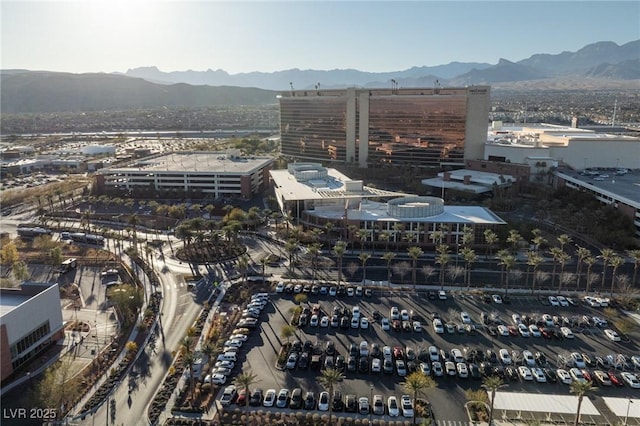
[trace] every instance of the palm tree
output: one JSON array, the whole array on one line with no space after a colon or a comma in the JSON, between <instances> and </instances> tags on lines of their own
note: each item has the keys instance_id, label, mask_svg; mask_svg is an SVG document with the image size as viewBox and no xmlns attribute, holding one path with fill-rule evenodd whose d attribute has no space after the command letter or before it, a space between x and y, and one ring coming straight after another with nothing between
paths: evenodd
<instances>
[{"instance_id":1,"label":"palm tree","mask_svg":"<svg viewBox=\"0 0 640 426\"><path fill-rule=\"evenodd\" d=\"M297 240L289 239L285 245L285 250L287 253L289 258L288 267L289 271L288 272L290 280L293 275L293 271L295 264L295 254L299 248L299 244Z\"/></svg>"},{"instance_id":2,"label":"palm tree","mask_svg":"<svg viewBox=\"0 0 640 426\"><path fill-rule=\"evenodd\" d=\"M527 252L527 262L528 268L531 267L532 269L531 273L532 277L532 281L531 292L533 294L535 290L536 279L535 278L538 267L542 264L543 258L537 254L537 252L531 250ZM527 280L528 282L528 275Z\"/></svg>"},{"instance_id":3,"label":"palm tree","mask_svg":"<svg viewBox=\"0 0 640 426\"><path fill-rule=\"evenodd\" d=\"M616 272L619 267L626 262L625 261L621 256L614 255L609 261L609 263L612 267L611 289L610 290L611 297L613 297L614 285L615 285L616 277Z\"/></svg>"},{"instance_id":4,"label":"palm tree","mask_svg":"<svg viewBox=\"0 0 640 426\"><path fill-rule=\"evenodd\" d=\"M613 250L609 248L601 249L601 253L600 257L602 258L603 262L603 269L602 276L601 287L604 288L605 282L606 270L609 263L609 260L616 254Z\"/></svg>"},{"instance_id":5,"label":"palm tree","mask_svg":"<svg viewBox=\"0 0 640 426\"><path fill-rule=\"evenodd\" d=\"M449 250L448 246L445 244L439 244L436 249L437 253L436 258L436 263L440 265L440 276L441 290L444 290L445 268L450 259Z\"/></svg>"},{"instance_id":6,"label":"palm tree","mask_svg":"<svg viewBox=\"0 0 640 426\"><path fill-rule=\"evenodd\" d=\"M515 253L517 249L517 246L519 242L522 238L520 234L517 230L511 230L509 231L509 235L506 240L506 241L512 245L512 253Z\"/></svg>"},{"instance_id":7,"label":"palm tree","mask_svg":"<svg viewBox=\"0 0 640 426\"><path fill-rule=\"evenodd\" d=\"M417 275L417 263L418 259L423 253L422 249L421 248L416 246L411 246L413 247L408 248L408 254L410 258L411 256L412 262L412 279L413 285L414 291L416 287Z\"/></svg>"},{"instance_id":8,"label":"palm tree","mask_svg":"<svg viewBox=\"0 0 640 426\"><path fill-rule=\"evenodd\" d=\"M331 399L333 397L334 385L339 382L343 381L345 377L341 371L331 368L329 368L322 371L321 375L317 379L318 381L329 393ZM328 426L331 426L333 409L332 404L329 404L329 419Z\"/></svg>"},{"instance_id":9,"label":"palm tree","mask_svg":"<svg viewBox=\"0 0 640 426\"><path fill-rule=\"evenodd\" d=\"M316 275L318 263L318 259L321 249L321 245L318 243L312 243L308 248L308 252L311 254L312 258L312 283L315 284Z\"/></svg>"},{"instance_id":10,"label":"palm tree","mask_svg":"<svg viewBox=\"0 0 640 426\"><path fill-rule=\"evenodd\" d=\"M596 390L596 388L592 386L591 382L584 380L586 381L573 381L570 386L570 392L576 394L578 398L577 410L574 425L578 426L580 421L580 414L583 397L589 392Z\"/></svg>"},{"instance_id":11,"label":"palm tree","mask_svg":"<svg viewBox=\"0 0 640 426\"><path fill-rule=\"evenodd\" d=\"M366 265L367 261L371 258L371 253L362 252L359 254L359 258L362 264L363 272L363 284L365 284L366 280Z\"/></svg>"},{"instance_id":12,"label":"palm tree","mask_svg":"<svg viewBox=\"0 0 640 426\"><path fill-rule=\"evenodd\" d=\"M243 388L245 392L245 408L248 408L249 404L249 390L250 386L251 386L259 381L257 378L258 376L250 371L243 372L236 376L234 380L234 384L239 388ZM246 420L247 425L249 421L249 417L247 414Z\"/></svg>"},{"instance_id":13,"label":"palm tree","mask_svg":"<svg viewBox=\"0 0 640 426\"><path fill-rule=\"evenodd\" d=\"M193 397L195 389L194 388L194 376L193 367L196 361L196 355L192 352L189 351L184 354L183 359L184 366L189 370L189 388L191 396Z\"/></svg>"},{"instance_id":14,"label":"palm tree","mask_svg":"<svg viewBox=\"0 0 640 426\"><path fill-rule=\"evenodd\" d=\"M562 234L557 237L558 244L559 243L561 251L562 250L564 250L564 246L572 242L572 240L570 236L566 234Z\"/></svg>"},{"instance_id":15,"label":"palm tree","mask_svg":"<svg viewBox=\"0 0 640 426\"><path fill-rule=\"evenodd\" d=\"M413 425L417 424L416 423L416 401L421 394L428 389L434 388L435 384L434 380L430 377L425 375L418 371L416 371L407 376L405 381L402 385L404 390L412 395L413 399L414 410L413 417Z\"/></svg>"},{"instance_id":16,"label":"palm tree","mask_svg":"<svg viewBox=\"0 0 640 426\"><path fill-rule=\"evenodd\" d=\"M584 259L591 256L591 251L587 248L581 247L579 245L576 251L577 261L576 270L576 274L578 277L578 287L580 282L580 277L582 270L582 266Z\"/></svg>"},{"instance_id":17,"label":"palm tree","mask_svg":"<svg viewBox=\"0 0 640 426\"><path fill-rule=\"evenodd\" d=\"M333 252L338 260L338 285L339 287L342 279L342 264L344 255L346 251L346 243L343 241L337 241L333 248Z\"/></svg>"},{"instance_id":18,"label":"palm tree","mask_svg":"<svg viewBox=\"0 0 640 426\"><path fill-rule=\"evenodd\" d=\"M589 293L591 285L593 281L593 276L591 272L592 270L593 265L597 262L596 258L593 256L589 256L583 260L586 265L587 265L586 282L586 292Z\"/></svg>"},{"instance_id":19,"label":"palm tree","mask_svg":"<svg viewBox=\"0 0 640 426\"><path fill-rule=\"evenodd\" d=\"M561 255L561 253L565 253L558 247L551 247L549 250L549 254L552 256L553 260L552 279L552 281L551 286L555 285L555 280L558 261Z\"/></svg>"},{"instance_id":20,"label":"palm tree","mask_svg":"<svg viewBox=\"0 0 640 426\"><path fill-rule=\"evenodd\" d=\"M386 251L381 257L382 259L386 261L387 271L387 277L388 285L390 288L391 284L391 263L396 256L396 253Z\"/></svg>"},{"instance_id":21,"label":"palm tree","mask_svg":"<svg viewBox=\"0 0 640 426\"><path fill-rule=\"evenodd\" d=\"M477 255L473 249L469 247L464 247L462 251L462 255L464 259L465 263L465 272L464 283L468 288L470 287L471 273L471 268L473 264L477 259Z\"/></svg>"},{"instance_id":22,"label":"palm tree","mask_svg":"<svg viewBox=\"0 0 640 426\"><path fill-rule=\"evenodd\" d=\"M570 260L570 255L563 251L558 252L558 263L560 264L561 268L560 273L560 277L566 276L564 271L566 263ZM560 292L562 287L563 281L561 278L559 281L559 287L558 292Z\"/></svg>"},{"instance_id":23,"label":"palm tree","mask_svg":"<svg viewBox=\"0 0 640 426\"><path fill-rule=\"evenodd\" d=\"M638 273L638 270L640 266L640 250L635 249L637 250L631 250L627 251L628 256L632 258L634 262L633 279L632 277L631 286L635 286Z\"/></svg>"},{"instance_id":24,"label":"palm tree","mask_svg":"<svg viewBox=\"0 0 640 426\"><path fill-rule=\"evenodd\" d=\"M488 424L491 426L492 424L494 404L496 392L498 389L504 386L503 380L498 376L488 376L483 381L482 386L487 392L491 394L490 401L490 407Z\"/></svg>"},{"instance_id":25,"label":"palm tree","mask_svg":"<svg viewBox=\"0 0 640 426\"><path fill-rule=\"evenodd\" d=\"M237 268L241 275L243 280L243 285L246 286L247 284L247 277L249 262L249 258L245 255L242 256L237 259Z\"/></svg>"},{"instance_id":26,"label":"palm tree","mask_svg":"<svg viewBox=\"0 0 640 426\"><path fill-rule=\"evenodd\" d=\"M361 251L364 250L365 241L367 240L367 231L364 229L358 229L356 232L356 237L360 242L361 247Z\"/></svg>"},{"instance_id":27,"label":"palm tree","mask_svg":"<svg viewBox=\"0 0 640 426\"><path fill-rule=\"evenodd\" d=\"M390 241L391 234L387 231L386 230L381 232L378 235L378 240L381 241L385 242L385 251L388 251L389 239Z\"/></svg>"},{"instance_id":28,"label":"palm tree","mask_svg":"<svg viewBox=\"0 0 640 426\"><path fill-rule=\"evenodd\" d=\"M286 324L284 325L283 325L280 331L280 337L287 340L287 344L291 343L290 342L291 337L293 337L296 332L296 328L292 325Z\"/></svg>"},{"instance_id":29,"label":"palm tree","mask_svg":"<svg viewBox=\"0 0 640 426\"><path fill-rule=\"evenodd\" d=\"M393 227L394 233L394 237L396 244L396 251L400 250L399 249L399 244L402 239L402 234L404 230L404 224L400 223L394 223Z\"/></svg>"},{"instance_id":30,"label":"palm tree","mask_svg":"<svg viewBox=\"0 0 640 426\"><path fill-rule=\"evenodd\" d=\"M493 247L499 242L499 238L497 234L492 230L491 229L487 229L484 231L484 235L485 241L487 245L487 254L491 259L493 251Z\"/></svg>"},{"instance_id":31,"label":"palm tree","mask_svg":"<svg viewBox=\"0 0 640 426\"><path fill-rule=\"evenodd\" d=\"M513 255L509 254L507 250L501 250L498 256L499 260L499 265L501 266L504 279L505 288L504 295L506 297L508 291L509 285L509 273L517 261Z\"/></svg>"}]
</instances>

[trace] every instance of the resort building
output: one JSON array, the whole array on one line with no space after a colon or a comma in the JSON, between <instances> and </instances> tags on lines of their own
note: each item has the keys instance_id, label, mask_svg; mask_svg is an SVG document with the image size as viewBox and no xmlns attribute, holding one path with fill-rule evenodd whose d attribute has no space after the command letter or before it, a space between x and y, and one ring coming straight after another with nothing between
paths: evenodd
<instances>
[{"instance_id":1,"label":"resort building","mask_svg":"<svg viewBox=\"0 0 640 426\"><path fill-rule=\"evenodd\" d=\"M351 164L367 167L413 166L435 168L453 165L462 166L465 159L483 159L489 111L490 86L471 86L463 88L356 89L292 91L280 93L280 109L282 154L289 157L305 160Z\"/></svg>"},{"instance_id":2,"label":"resort building","mask_svg":"<svg viewBox=\"0 0 640 426\"><path fill-rule=\"evenodd\" d=\"M326 168L316 163L293 163L285 170L271 170L270 173L276 199L283 213L307 228L331 229L331 233L342 239L353 239L355 230L363 230L363 241L385 245L389 242L424 245L434 245L441 238L434 232L445 230L444 243L455 245L461 243L465 227L472 229L475 243L482 244L484 230L506 224L503 220L486 208L478 206L446 206L441 198L418 196L381 190L365 186L362 181L352 180L334 169Z\"/></svg>"}]
</instances>

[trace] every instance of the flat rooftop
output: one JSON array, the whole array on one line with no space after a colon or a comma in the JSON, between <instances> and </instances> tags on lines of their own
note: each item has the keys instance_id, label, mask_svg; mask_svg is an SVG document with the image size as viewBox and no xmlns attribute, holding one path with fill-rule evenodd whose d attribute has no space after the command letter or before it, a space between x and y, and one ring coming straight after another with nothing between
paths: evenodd
<instances>
[{"instance_id":1,"label":"flat rooftop","mask_svg":"<svg viewBox=\"0 0 640 426\"><path fill-rule=\"evenodd\" d=\"M515 182L516 178L510 175L493 173L464 169L450 171L450 180L447 181L443 180L444 173L438 173L438 177L434 178L425 179L420 182L425 185L436 188L452 189L480 194L481 193L491 192L493 189L493 184L500 186L507 184L508 181ZM464 182L465 176L469 176L470 184L465 184Z\"/></svg>"},{"instance_id":2,"label":"flat rooftop","mask_svg":"<svg viewBox=\"0 0 640 426\"><path fill-rule=\"evenodd\" d=\"M569 170L558 170L557 175L561 177L566 177L572 180L579 182L584 186L604 193L608 193L614 198L640 208L640 170L630 171L624 175L615 175L615 170L602 170L598 172L600 176L582 176L579 171Z\"/></svg>"},{"instance_id":3,"label":"flat rooftop","mask_svg":"<svg viewBox=\"0 0 640 426\"><path fill-rule=\"evenodd\" d=\"M29 282L23 283L20 287L12 288L0 288L0 317L1 317L26 302L34 296L46 290L50 287L57 284L53 283L46 283Z\"/></svg>"},{"instance_id":4,"label":"flat rooftop","mask_svg":"<svg viewBox=\"0 0 640 426\"><path fill-rule=\"evenodd\" d=\"M401 218L389 215L387 208L387 203L382 203L368 200L362 202L359 209L351 209L347 210L347 216L349 220L402 222L443 223L480 224L505 224L503 220L488 209L480 206L444 206L444 212L438 215L422 217ZM337 219L342 218L344 214L344 210L326 209L319 208L307 212L317 216L332 219Z\"/></svg>"},{"instance_id":5,"label":"flat rooftop","mask_svg":"<svg viewBox=\"0 0 640 426\"><path fill-rule=\"evenodd\" d=\"M352 180L337 170L332 168L327 168L327 178L323 179L314 179L302 182L298 181L287 169L269 170L275 185L279 192L284 197L286 201L324 199L357 198L392 197L407 195L403 193L394 192L368 187L363 185L361 191L348 191L346 187L346 182L351 182Z\"/></svg>"},{"instance_id":6,"label":"flat rooftop","mask_svg":"<svg viewBox=\"0 0 640 426\"><path fill-rule=\"evenodd\" d=\"M177 173L191 172L214 173L245 174L261 168L273 162L273 158L269 157L247 156L230 156L223 152L182 152L176 153L163 154L139 159L132 161L130 165L125 167L104 168L101 173L128 172L154 172Z\"/></svg>"}]
</instances>

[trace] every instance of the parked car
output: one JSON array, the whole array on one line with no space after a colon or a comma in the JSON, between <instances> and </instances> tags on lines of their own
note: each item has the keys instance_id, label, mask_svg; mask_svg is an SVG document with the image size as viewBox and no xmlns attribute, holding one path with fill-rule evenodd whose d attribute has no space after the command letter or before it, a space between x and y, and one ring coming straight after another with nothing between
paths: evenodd
<instances>
[{"instance_id":1,"label":"parked car","mask_svg":"<svg viewBox=\"0 0 640 426\"><path fill-rule=\"evenodd\" d=\"M372 411L374 415L384 415L385 411L384 403L382 395L375 395L373 396L372 407Z\"/></svg>"},{"instance_id":2,"label":"parked car","mask_svg":"<svg viewBox=\"0 0 640 426\"><path fill-rule=\"evenodd\" d=\"M610 340L614 342L618 342L622 340L621 339L618 333L615 331L611 329L605 329L604 332L605 336Z\"/></svg>"},{"instance_id":3,"label":"parked car","mask_svg":"<svg viewBox=\"0 0 640 426\"><path fill-rule=\"evenodd\" d=\"M392 417L396 417L399 416L399 407L397 399L395 396L390 396L388 399L387 403L388 411L388 415Z\"/></svg>"},{"instance_id":4,"label":"parked car","mask_svg":"<svg viewBox=\"0 0 640 426\"><path fill-rule=\"evenodd\" d=\"M265 394L264 396L263 405L265 407L273 407L274 404L276 399L277 394L275 389L268 389Z\"/></svg>"}]
</instances>

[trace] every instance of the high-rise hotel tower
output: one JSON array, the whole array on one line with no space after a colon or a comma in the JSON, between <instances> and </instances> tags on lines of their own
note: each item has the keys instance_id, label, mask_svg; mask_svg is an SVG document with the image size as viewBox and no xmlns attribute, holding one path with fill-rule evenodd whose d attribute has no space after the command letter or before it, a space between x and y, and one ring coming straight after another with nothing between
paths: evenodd
<instances>
[{"instance_id":1,"label":"high-rise hotel tower","mask_svg":"<svg viewBox=\"0 0 640 426\"><path fill-rule=\"evenodd\" d=\"M299 159L354 164L365 167L405 166L409 165L422 167L463 166L465 159L482 159L486 142L489 114L490 86L471 86L462 88L444 88L362 89L351 88L336 90L303 90L282 92L280 96L282 155Z\"/></svg>"}]
</instances>

